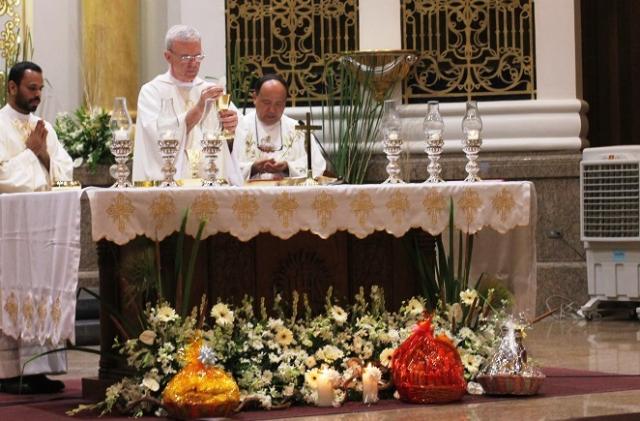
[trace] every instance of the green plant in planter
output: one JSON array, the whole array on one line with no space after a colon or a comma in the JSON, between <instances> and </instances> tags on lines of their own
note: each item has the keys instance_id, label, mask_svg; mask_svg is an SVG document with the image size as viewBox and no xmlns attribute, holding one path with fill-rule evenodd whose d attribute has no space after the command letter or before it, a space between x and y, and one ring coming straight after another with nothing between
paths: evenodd
<instances>
[{"instance_id":1,"label":"green plant in planter","mask_svg":"<svg viewBox=\"0 0 640 421\"><path fill-rule=\"evenodd\" d=\"M375 76L375 68L362 72L360 77L348 68L344 60L340 60L335 72L331 67L327 71L327 99L322 106L322 120L327 122L323 130L323 136L325 140L330 139L330 149L326 155L335 174L349 184L362 184L371 158L378 133L383 111L383 101L378 101L368 87ZM391 89L383 96L388 97Z\"/></svg>"},{"instance_id":2,"label":"green plant in planter","mask_svg":"<svg viewBox=\"0 0 640 421\"><path fill-rule=\"evenodd\" d=\"M110 114L102 108L81 106L73 114L65 113L58 115L54 127L59 139L75 162L75 166L86 164L90 171L95 172L96 165L103 164L109 165L115 162L109 148L111 140L111 131L109 126Z\"/></svg>"}]
</instances>

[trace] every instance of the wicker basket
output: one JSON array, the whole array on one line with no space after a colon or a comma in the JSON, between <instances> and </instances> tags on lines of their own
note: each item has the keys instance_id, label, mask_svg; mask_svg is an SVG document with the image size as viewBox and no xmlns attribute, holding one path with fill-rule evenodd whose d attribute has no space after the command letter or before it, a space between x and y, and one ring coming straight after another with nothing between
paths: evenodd
<instances>
[{"instance_id":1,"label":"wicker basket","mask_svg":"<svg viewBox=\"0 0 640 421\"><path fill-rule=\"evenodd\" d=\"M456 401L461 399L465 393L465 388L453 386L418 386L405 383L400 385L396 385L401 400L408 402L422 404L435 404L446 403Z\"/></svg>"},{"instance_id":2,"label":"wicker basket","mask_svg":"<svg viewBox=\"0 0 640 421\"><path fill-rule=\"evenodd\" d=\"M492 376L484 375L480 375L476 377L476 381L482 385L485 393L493 395L532 395L537 394L545 378L542 373L538 376L499 375Z\"/></svg>"},{"instance_id":3,"label":"wicker basket","mask_svg":"<svg viewBox=\"0 0 640 421\"><path fill-rule=\"evenodd\" d=\"M433 332L429 318L424 322L420 323L412 335L399 346L394 353L392 364L393 381L402 400L411 403L446 403L461 399L466 390L466 384L464 378L464 369L457 351L450 341L433 337Z\"/></svg>"}]
</instances>

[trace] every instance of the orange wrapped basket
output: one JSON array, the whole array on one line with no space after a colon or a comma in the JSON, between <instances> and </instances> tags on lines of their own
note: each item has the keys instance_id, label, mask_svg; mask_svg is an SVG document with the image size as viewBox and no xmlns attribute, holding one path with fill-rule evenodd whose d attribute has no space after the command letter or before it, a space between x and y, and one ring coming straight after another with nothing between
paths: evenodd
<instances>
[{"instance_id":1,"label":"orange wrapped basket","mask_svg":"<svg viewBox=\"0 0 640 421\"><path fill-rule=\"evenodd\" d=\"M222 369L206 364L199 360L198 356L201 346L201 341L197 338L188 348L186 352L187 365L169 382L163 393L163 404L172 417L183 420L190 419L212 417L228 417L233 413L239 402L240 398L239 388L233 378Z\"/></svg>"},{"instance_id":2,"label":"orange wrapped basket","mask_svg":"<svg viewBox=\"0 0 640 421\"><path fill-rule=\"evenodd\" d=\"M414 332L394 352L392 364L392 370L393 380L401 400L412 403L445 403L460 400L466 391L466 383L464 379L464 368L459 355L455 347L448 338L440 337L434 337L430 317L419 324Z\"/></svg>"}]
</instances>

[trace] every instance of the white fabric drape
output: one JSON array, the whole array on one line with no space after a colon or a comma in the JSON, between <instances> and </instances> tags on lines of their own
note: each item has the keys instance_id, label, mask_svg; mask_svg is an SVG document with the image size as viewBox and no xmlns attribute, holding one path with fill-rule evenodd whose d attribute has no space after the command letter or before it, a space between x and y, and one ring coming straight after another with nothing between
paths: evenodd
<instances>
[{"instance_id":1,"label":"white fabric drape","mask_svg":"<svg viewBox=\"0 0 640 421\"><path fill-rule=\"evenodd\" d=\"M76 293L80 253L80 190L0 195L0 302L2 306L0 313L0 332L12 338L39 344L59 344L67 340L75 341L75 321Z\"/></svg>"}]
</instances>

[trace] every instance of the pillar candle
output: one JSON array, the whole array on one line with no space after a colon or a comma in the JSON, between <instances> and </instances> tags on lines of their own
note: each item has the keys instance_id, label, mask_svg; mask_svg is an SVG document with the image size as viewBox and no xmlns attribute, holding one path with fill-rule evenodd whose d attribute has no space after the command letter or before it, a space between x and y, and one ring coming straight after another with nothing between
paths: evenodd
<instances>
[{"instance_id":1,"label":"pillar candle","mask_svg":"<svg viewBox=\"0 0 640 421\"><path fill-rule=\"evenodd\" d=\"M330 375L328 370L324 369L319 375L317 381L317 398L316 405L322 407L333 406L334 393Z\"/></svg>"},{"instance_id":2,"label":"pillar candle","mask_svg":"<svg viewBox=\"0 0 640 421\"><path fill-rule=\"evenodd\" d=\"M370 363L364 370L362 378L363 388L363 403L367 404L376 403L378 400L378 382L380 378L380 370L374 367L373 368Z\"/></svg>"}]
</instances>

